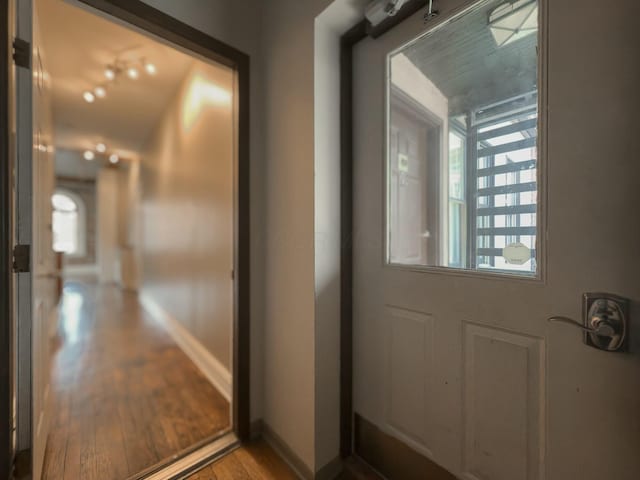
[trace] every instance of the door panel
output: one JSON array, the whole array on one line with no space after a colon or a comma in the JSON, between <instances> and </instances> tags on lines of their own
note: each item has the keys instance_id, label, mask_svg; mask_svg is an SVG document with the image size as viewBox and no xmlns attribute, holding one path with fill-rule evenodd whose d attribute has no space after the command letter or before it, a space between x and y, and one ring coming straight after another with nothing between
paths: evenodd
<instances>
[{"instance_id":1,"label":"door panel","mask_svg":"<svg viewBox=\"0 0 640 480\"><path fill-rule=\"evenodd\" d=\"M637 319L632 317L631 353L606 353L583 344L579 329L545 321L553 315L564 315L581 321L581 297L584 292L603 291L616 293L632 300L632 314L639 315L640 286L635 278L640 267L640 225L630 218L630 207L640 204L640 164L634 160L640 152L637 77L640 67L640 31L634 23L640 13L638 3L625 0L604 15L601 1L542 2L541 43L538 47L540 76L540 112L538 193L543 243L536 246L540 279L388 265L386 261L386 194L395 195L394 180L386 193L386 55L418 37L425 29L421 11L378 39L367 38L354 47L354 412L463 479L486 480L636 479L640 461L634 449L640 442L640 369ZM473 2L441 1L438 23ZM398 154L391 138L388 146L392 156ZM433 45L434 56L444 46ZM441 244L438 255L447 259Z\"/></svg>"},{"instance_id":2,"label":"door panel","mask_svg":"<svg viewBox=\"0 0 640 480\"><path fill-rule=\"evenodd\" d=\"M433 335L434 319L430 316L394 307L386 307L386 321L388 325L388 386L388 403L387 422L389 429L406 442L425 454L430 455L430 450L432 429L427 426L427 420L430 416L428 411L430 407L430 396L433 389L433 379L431 373L433 362Z\"/></svg>"},{"instance_id":3,"label":"door panel","mask_svg":"<svg viewBox=\"0 0 640 480\"><path fill-rule=\"evenodd\" d=\"M14 237L17 244L32 246L31 250L33 254L33 198L34 182L32 156L35 136L32 120L32 77L30 69L14 66L14 75L16 99L14 104L16 127L16 176L15 233ZM31 354L31 332L33 308L34 304L32 294L32 272L16 273L15 291L17 351L16 374L17 389L16 394L16 452L31 449L32 433L31 398L32 391L31 376L32 361ZM31 43L32 36L32 10L30 1L22 2L18 1L15 8L17 37Z\"/></svg>"},{"instance_id":4,"label":"door panel","mask_svg":"<svg viewBox=\"0 0 640 480\"><path fill-rule=\"evenodd\" d=\"M52 356L52 337L56 332L57 313L56 270L51 228L52 214L51 199L54 189L53 133L49 78L45 69L46 59L42 51L37 16L33 3L29 0L20 0L17 4L17 36L31 44L31 69L15 67L17 136L16 187L17 195L15 236L17 243L31 246L30 272L17 273L16 303L17 307L17 408L16 447L18 452L30 451L32 478L40 478L47 436L51 401L50 382L50 368Z\"/></svg>"},{"instance_id":5,"label":"door panel","mask_svg":"<svg viewBox=\"0 0 640 480\"><path fill-rule=\"evenodd\" d=\"M464 426L463 469L471 478L499 480L541 478L540 470L543 452L545 398L544 393L545 373L543 340L481 325L464 323Z\"/></svg>"}]
</instances>

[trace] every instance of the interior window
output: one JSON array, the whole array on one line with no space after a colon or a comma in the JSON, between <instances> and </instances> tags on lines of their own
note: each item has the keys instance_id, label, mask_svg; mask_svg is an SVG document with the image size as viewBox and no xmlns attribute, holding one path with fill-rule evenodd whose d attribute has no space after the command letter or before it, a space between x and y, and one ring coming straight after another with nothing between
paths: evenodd
<instances>
[{"instance_id":1,"label":"interior window","mask_svg":"<svg viewBox=\"0 0 640 480\"><path fill-rule=\"evenodd\" d=\"M53 245L53 251L72 255L79 253L80 245L79 205L71 196L57 191L51 198L53 210L52 215Z\"/></svg>"},{"instance_id":2,"label":"interior window","mask_svg":"<svg viewBox=\"0 0 640 480\"><path fill-rule=\"evenodd\" d=\"M537 162L538 127L537 56L538 6L535 0L487 0L478 3L452 20L437 27L388 56L388 76L387 259L391 264L458 268L534 275L537 271L538 213Z\"/></svg>"}]
</instances>

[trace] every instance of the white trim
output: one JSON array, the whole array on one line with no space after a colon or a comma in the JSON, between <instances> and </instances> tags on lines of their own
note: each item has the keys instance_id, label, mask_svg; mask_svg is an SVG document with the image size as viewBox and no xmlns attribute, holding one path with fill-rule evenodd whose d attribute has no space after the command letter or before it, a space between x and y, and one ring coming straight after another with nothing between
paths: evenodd
<instances>
[{"instance_id":1,"label":"white trim","mask_svg":"<svg viewBox=\"0 0 640 480\"><path fill-rule=\"evenodd\" d=\"M147 293L141 293L139 297L141 305L153 318L161 324L187 356L191 359L207 378L219 391L227 401L231 402L232 392L232 376L229 370L217 359L189 332L185 328L178 320L168 313Z\"/></svg>"},{"instance_id":2,"label":"white trim","mask_svg":"<svg viewBox=\"0 0 640 480\"><path fill-rule=\"evenodd\" d=\"M98 266L95 264L70 264L68 265L63 265L62 274L63 277L70 275L98 275Z\"/></svg>"},{"instance_id":3,"label":"white trim","mask_svg":"<svg viewBox=\"0 0 640 480\"><path fill-rule=\"evenodd\" d=\"M166 467L156 472L144 477L147 480L172 480L178 478L184 478L183 473L187 471L189 476L194 472L190 470L198 464L203 463L194 471L197 471L224 455L236 449L240 445L234 433L230 433L223 436L170 464Z\"/></svg>"}]
</instances>

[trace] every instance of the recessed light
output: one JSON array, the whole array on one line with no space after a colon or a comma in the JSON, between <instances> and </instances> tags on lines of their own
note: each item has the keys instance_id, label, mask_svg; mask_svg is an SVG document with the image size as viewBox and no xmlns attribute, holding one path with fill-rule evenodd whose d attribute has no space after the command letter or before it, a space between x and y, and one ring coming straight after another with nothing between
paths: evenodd
<instances>
[{"instance_id":1,"label":"recessed light","mask_svg":"<svg viewBox=\"0 0 640 480\"><path fill-rule=\"evenodd\" d=\"M90 161L94 160L95 156L94 152L90 150L86 150L83 154L84 159L88 161Z\"/></svg>"},{"instance_id":2,"label":"recessed light","mask_svg":"<svg viewBox=\"0 0 640 480\"><path fill-rule=\"evenodd\" d=\"M109 162L112 164L117 164L119 161L119 156L116 154L111 154L109 158Z\"/></svg>"},{"instance_id":3,"label":"recessed light","mask_svg":"<svg viewBox=\"0 0 640 480\"><path fill-rule=\"evenodd\" d=\"M83 96L84 100L88 103L93 103L95 100L95 96L92 92L88 91L83 92Z\"/></svg>"},{"instance_id":4,"label":"recessed light","mask_svg":"<svg viewBox=\"0 0 640 480\"><path fill-rule=\"evenodd\" d=\"M145 69L147 73L151 75L155 75L157 73L157 69L155 65L151 63L146 63L145 65Z\"/></svg>"},{"instance_id":5,"label":"recessed light","mask_svg":"<svg viewBox=\"0 0 640 480\"><path fill-rule=\"evenodd\" d=\"M115 79L116 74L115 70L111 67L107 67L104 72L104 74L107 79L111 81Z\"/></svg>"},{"instance_id":6,"label":"recessed light","mask_svg":"<svg viewBox=\"0 0 640 480\"><path fill-rule=\"evenodd\" d=\"M132 79L136 79L139 77L139 73L137 69L135 67L131 67L127 69L127 73L128 77Z\"/></svg>"},{"instance_id":7,"label":"recessed light","mask_svg":"<svg viewBox=\"0 0 640 480\"><path fill-rule=\"evenodd\" d=\"M99 98L103 98L106 96L107 92L105 88L101 86L94 88L94 90L95 96Z\"/></svg>"},{"instance_id":8,"label":"recessed light","mask_svg":"<svg viewBox=\"0 0 640 480\"><path fill-rule=\"evenodd\" d=\"M102 153L104 153L106 150L106 145L103 143L98 143L95 148L97 152Z\"/></svg>"}]
</instances>

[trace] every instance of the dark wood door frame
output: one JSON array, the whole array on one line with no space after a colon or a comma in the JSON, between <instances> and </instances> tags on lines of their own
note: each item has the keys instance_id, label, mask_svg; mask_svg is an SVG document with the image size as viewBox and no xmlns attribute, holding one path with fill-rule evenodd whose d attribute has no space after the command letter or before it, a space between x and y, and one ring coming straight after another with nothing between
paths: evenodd
<instances>
[{"instance_id":1,"label":"dark wood door frame","mask_svg":"<svg viewBox=\"0 0 640 480\"><path fill-rule=\"evenodd\" d=\"M340 191L341 287L340 299L341 303L340 318L340 454L343 459L353 455L354 429L353 386L353 240L354 236L353 225L353 98L353 49L359 42L368 37L377 38L381 36L428 4L428 0L411 0L395 15L373 28L365 19L341 36L340 48Z\"/></svg>"},{"instance_id":2,"label":"dark wood door frame","mask_svg":"<svg viewBox=\"0 0 640 480\"><path fill-rule=\"evenodd\" d=\"M237 74L238 102L238 148L234 228L236 241L234 257L234 312L233 379L233 429L240 442L250 438L250 193L250 59L248 55L138 0L76 0L81 3L194 53L234 69ZM11 161L9 146L10 127L9 94L10 50L8 34L5 27L0 46L0 277L0 391L0 478L7 478L13 462L11 448L11 381L12 342L11 321L12 276L11 259L12 242ZM0 9L0 20L6 27L10 22L8 0L3 0Z\"/></svg>"}]
</instances>

